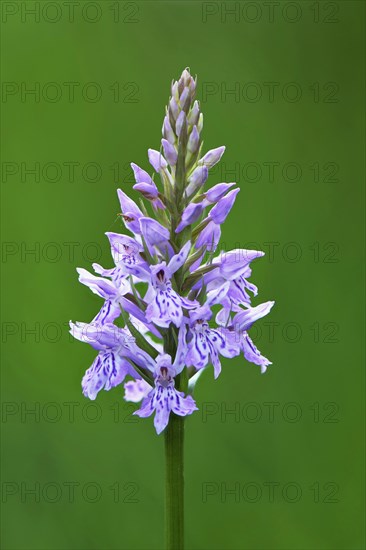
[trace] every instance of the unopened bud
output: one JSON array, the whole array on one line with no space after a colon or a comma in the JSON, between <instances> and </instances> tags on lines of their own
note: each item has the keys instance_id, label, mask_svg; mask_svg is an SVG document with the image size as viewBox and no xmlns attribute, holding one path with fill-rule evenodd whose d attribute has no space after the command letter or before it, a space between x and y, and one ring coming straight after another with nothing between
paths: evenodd
<instances>
[{"instance_id":1,"label":"unopened bud","mask_svg":"<svg viewBox=\"0 0 366 550\"><path fill-rule=\"evenodd\" d=\"M175 82L173 82L171 89L171 94L173 98L177 101L179 100L178 83L176 80Z\"/></svg>"},{"instance_id":2,"label":"unopened bud","mask_svg":"<svg viewBox=\"0 0 366 550\"><path fill-rule=\"evenodd\" d=\"M130 163L133 170L136 183L140 183L142 182L149 183L153 183L151 178L149 174L144 170L134 163Z\"/></svg>"},{"instance_id":3,"label":"unopened bud","mask_svg":"<svg viewBox=\"0 0 366 550\"><path fill-rule=\"evenodd\" d=\"M183 91L180 97L180 103L182 109L186 103L187 100L189 96L189 90L186 86Z\"/></svg>"},{"instance_id":4,"label":"unopened bud","mask_svg":"<svg viewBox=\"0 0 366 550\"><path fill-rule=\"evenodd\" d=\"M199 147L200 137L196 126L194 126L188 140L187 147L188 151L193 154L197 151Z\"/></svg>"},{"instance_id":5,"label":"unopened bud","mask_svg":"<svg viewBox=\"0 0 366 550\"><path fill-rule=\"evenodd\" d=\"M180 136L182 128L186 120L186 116L184 111L181 111L177 119L176 126L176 133L178 137Z\"/></svg>"},{"instance_id":6,"label":"unopened bud","mask_svg":"<svg viewBox=\"0 0 366 550\"><path fill-rule=\"evenodd\" d=\"M152 149L148 149L148 155L150 164L151 164L156 172L159 172L167 167L167 163L165 159L162 154L158 151Z\"/></svg>"},{"instance_id":7,"label":"unopened bud","mask_svg":"<svg viewBox=\"0 0 366 550\"><path fill-rule=\"evenodd\" d=\"M178 156L177 152L175 148L168 140L164 139L161 140L164 151L165 156L168 162L171 166L175 166Z\"/></svg>"},{"instance_id":8,"label":"unopened bud","mask_svg":"<svg viewBox=\"0 0 366 550\"><path fill-rule=\"evenodd\" d=\"M198 166L192 173L188 180L188 185L186 191L187 196L193 195L199 188L203 186L206 181L208 177L208 168L205 166Z\"/></svg>"},{"instance_id":9,"label":"unopened bud","mask_svg":"<svg viewBox=\"0 0 366 550\"><path fill-rule=\"evenodd\" d=\"M167 140L172 144L176 143L175 142L175 135L169 120L169 118L167 114L164 119L164 121L162 131L163 137Z\"/></svg>"},{"instance_id":10,"label":"unopened bud","mask_svg":"<svg viewBox=\"0 0 366 550\"><path fill-rule=\"evenodd\" d=\"M210 203L214 203L218 201L224 197L227 192L235 183L219 183L214 186L205 193L206 200Z\"/></svg>"},{"instance_id":11,"label":"unopened bud","mask_svg":"<svg viewBox=\"0 0 366 550\"><path fill-rule=\"evenodd\" d=\"M171 112L174 119L175 120L177 120L179 113L179 109L178 104L174 97L172 97L169 102L169 108Z\"/></svg>"},{"instance_id":12,"label":"unopened bud","mask_svg":"<svg viewBox=\"0 0 366 550\"><path fill-rule=\"evenodd\" d=\"M221 146L221 147L216 148L209 151L205 154L203 158L198 161L198 164L201 165L208 166L206 167L211 168L219 162L225 150L225 146Z\"/></svg>"},{"instance_id":13,"label":"unopened bud","mask_svg":"<svg viewBox=\"0 0 366 550\"><path fill-rule=\"evenodd\" d=\"M192 108L189 113L187 117L187 119L188 123L192 126L196 125L199 119L200 114L200 110L198 101L195 101Z\"/></svg>"}]
</instances>

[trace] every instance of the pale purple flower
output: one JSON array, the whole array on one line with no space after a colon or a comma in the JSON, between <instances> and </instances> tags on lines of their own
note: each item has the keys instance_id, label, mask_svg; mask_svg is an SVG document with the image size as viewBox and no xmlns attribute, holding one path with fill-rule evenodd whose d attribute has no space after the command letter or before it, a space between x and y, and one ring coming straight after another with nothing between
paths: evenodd
<instances>
[{"instance_id":1,"label":"pale purple flower","mask_svg":"<svg viewBox=\"0 0 366 550\"><path fill-rule=\"evenodd\" d=\"M183 317L183 308L190 309L195 307L197 303L179 295L172 287L171 279L174 274L185 262L191 246L189 241L178 254L173 256L168 265L164 262L154 265L150 267L150 286L148 291L149 299L149 304L146 310L146 319L160 327L167 327L172 323L178 327L181 325Z\"/></svg>"},{"instance_id":2,"label":"pale purple flower","mask_svg":"<svg viewBox=\"0 0 366 550\"><path fill-rule=\"evenodd\" d=\"M219 376L221 369L220 355L231 358L239 354L240 349L234 332L222 327L214 328L210 328L208 322L212 316L212 312L208 304L189 312L189 323L191 340L188 345L188 353L186 359L188 365L192 365L197 369L203 369L210 361L213 365L215 379Z\"/></svg>"},{"instance_id":3,"label":"pale purple flower","mask_svg":"<svg viewBox=\"0 0 366 550\"><path fill-rule=\"evenodd\" d=\"M82 268L78 268L77 271L79 275L79 281L83 284L89 287L91 291L106 300L101 309L93 321L95 323L102 323L113 322L120 314L120 300L126 293L130 291L130 283L123 277L119 277L116 282L106 279L102 277L98 277L90 273L86 270Z\"/></svg>"},{"instance_id":4,"label":"pale purple flower","mask_svg":"<svg viewBox=\"0 0 366 550\"><path fill-rule=\"evenodd\" d=\"M244 355L247 360L260 366L263 374L266 370L268 365L272 364L268 359L261 355L261 354L252 341L247 332L251 327L255 321L267 315L275 303L273 301L269 301L254 307L248 308L236 314L233 320L232 327L233 329L239 337L239 344Z\"/></svg>"},{"instance_id":5,"label":"pale purple flower","mask_svg":"<svg viewBox=\"0 0 366 550\"><path fill-rule=\"evenodd\" d=\"M135 370L127 358L131 358L143 368L152 361L146 353L138 349L132 337L127 330L118 328L114 325L110 324L99 325L99 324L74 323L70 322L70 333L78 340L88 343L94 347L99 353L92 365L86 372L83 378L82 383L83 392L85 396L93 400L101 389L109 390L119 384L121 384L127 375L134 377L138 376Z\"/></svg>"},{"instance_id":6,"label":"pale purple flower","mask_svg":"<svg viewBox=\"0 0 366 550\"><path fill-rule=\"evenodd\" d=\"M155 411L154 424L157 434L160 434L166 427L169 421L171 411L180 416L190 415L198 409L191 395L186 396L175 388L174 377L179 373L179 369L174 365L172 365L170 355L164 354L157 357L155 372L155 386L143 400L140 408L134 414L143 418L151 416Z\"/></svg>"},{"instance_id":7,"label":"pale purple flower","mask_svg":"<svg viewBox=\"0 0 366 550\"><path fill-rule=\"evenodd\" d=\"M218 266L205 275L203 279L208 291L212 291L221 287L227 281L231 282L226 296L222 304L225 307L216 315L216 320L219 324L226 325L228 317L231 311L241 311L239 305L250 305L251 300L248 290L256 297L258 290L254 284L249 282L248 279L251 275L252 271L249 265L254 259L264 256L264 252L252 250L238 249L228 252L223 252L218 257L213 259L212 265Z\"/></svg>"}]
</instances>

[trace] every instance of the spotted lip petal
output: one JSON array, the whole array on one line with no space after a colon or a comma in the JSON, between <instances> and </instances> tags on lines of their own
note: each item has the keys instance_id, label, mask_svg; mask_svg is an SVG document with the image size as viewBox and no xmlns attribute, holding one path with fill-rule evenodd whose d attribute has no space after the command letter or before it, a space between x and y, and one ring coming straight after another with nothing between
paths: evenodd
<instances>
[{"instance_id":1,"label":"spotted lip petal","mask_svg":"<svg viewBox=\"0 0 366 550\"><path fill-rule=\"evenodd\" d=\"M136 376L136 372L128 361L112 351L99 353L92 365L86 372L82 380L83 394L90 399L94 400L101 389L108 391L112 388L122 383L127 375Z\"/></svg>"},{"instance_id":2,"label":"spotted lip petal","mask_svg":"<svg viewBox=\"0 0 366 550\"><path fill-rule=\"evenodd\" d=\"M171 357L165 354L158 357L156 363L156 369L155 386L143 400L140 408L134 414L143 418L151 416L155 411L154 424L157 434L160 434L166 427L169 421L170 411L180 416L186 416L191 414L198 409L194 400L190 395L186 396L181 392L175 389L174 384L174 377L177 373L175 366L171 364Z\"/></svg>"}]
</instances>

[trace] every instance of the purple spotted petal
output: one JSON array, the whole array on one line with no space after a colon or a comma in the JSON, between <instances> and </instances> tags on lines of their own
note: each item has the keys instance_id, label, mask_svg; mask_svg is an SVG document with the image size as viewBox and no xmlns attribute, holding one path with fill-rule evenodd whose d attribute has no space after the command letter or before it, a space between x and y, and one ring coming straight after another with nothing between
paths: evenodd
<instances>
[{"instance_id":1,"label":"purple spotted petal","mask_svg":"<svg viewBox=\"0 0 366 550\"><path fill-rule=\"evenodd\" d=\"M185 397L183 393L175 390L174 395L172 400L171 398L171 410L176 414L180 416L184 416L192 414L194 411L198 409L194 400L193 397L189 395Z\"/></svg>"},{"instance_id":2,"label":"purple spotted petal","mask_svg":"<svg viewBox=\"0 0 366 550\"><path fill-rule=\"evenodd\" d=\"M191 248L191 244L189 240L183 247L180 252L172 257L167 267L168 276L170 279L172 275L179 269L183 266L186 261L187 258Z\"/></svg>"},{"instance_id":3,"label":"purple spotted petal","mask_svg":"<svg viewBox=\"0 0 366 550\"><path fill-rule=\"evenodd\" d=\"M199 148L200 138L199 133L196 126L194 126L188 140L187 146L187 150L191 153L195 153L198 149Z\"/></svg>"},{"instance_id":4,"label":"purple spotted petal","mask_svg":"<svg viewBox=\"0 0 366 550\"><path fill-rule=\"evenodd\" d=\"M146 317L149 322L152 322L161 327L168 327L172 321L178 328L181 324L183 316L181 301L176 292L170 289L171 290L159 290L152 301L148 306L146 310Z\"/></svg>"},{"instance_id":5,"label":"purple spotted petal","mask_svg":"<svg viewBox=\"0 0 366 550\"><path fill-rule=\"evenodd\" d=\"M128 361L120 357L115 353L111 351L109 352L100 352L90 368L86 372L82 380L83 395L94 401L100 389L110 390L111 388L121 384L127 375L136 376L136 372Z\"/></svg>"},{"instance_id":6,"label":"purple spotted petal","mask_svg":"<svg viewBox=\"0 0 366 550\"><path fill-rule=\"evenodd\" d=\"M242 349L245 357L248 361L260 366L261 368L261 372L264 373L268 366L272 364L268 359L261 355L261 354L252 341L247 333L244 333L242 343Z\"/></svg>"},{"instance_id":7,"label":"purple spotted petal","mask_svg":"<svg viewBox=\"0 0 366 550\"><path fill-rule=\"evenodd\" d=\"M121 313L120 308L118 304L107 299L98 313L91 322L91 324L106 324L113 323L115 319L119 317Z\"/></svg>"},{"instance_id":8,"label":"purple spotted petal","mask_svg":"<svg viewBox=\"0 0 366 550\"><path fill-rule=\"evenodd\" d=\"M124 384L125 392L124 399L127 401L137 403L139 402L149 394L152 388L144 379L138 379L140 380L129 381Z\"/></svg>"},{"instance_id":9,"label":"purple spotted petal","mask_svg":"<svg viewBox=\"0 0 366 550\"><path fill-rule=\"evenodd\" d=\"M134 263L139 260L139 252L143 250L143 246L134 239L128 236L116 233L111 232L107 232L106 234L109 240L111 247L111 253L114 261L117 266L120 262L127 263Z\"/></svg>"}]
</instances>

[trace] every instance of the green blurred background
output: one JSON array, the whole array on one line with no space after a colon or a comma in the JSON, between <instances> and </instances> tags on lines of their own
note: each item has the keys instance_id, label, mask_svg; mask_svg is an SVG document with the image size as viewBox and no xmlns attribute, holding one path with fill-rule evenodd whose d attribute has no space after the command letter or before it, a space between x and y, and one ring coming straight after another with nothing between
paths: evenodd
<instances>
[{"instance_id":1,"label":"green blurred background","mask_svg":"<svg viewBox=\"0 0 366 550\"><path fill-rule=\"evenodd\" d=\"M277 300L274 310L253 333L257 346L274 363L265 376L242 359L224 360L224 371L217 381L207 371L195 393L200 411L188 419L186 434L186 541L188 549L348 550L364 548L363 436L364 420L363 228L364 86L364 2L115 2L2 2L2 191L3 257L2 331L3 355L2 388L2 548L12 550L159 549L163 548L164 482L163 438L156 436L150 420L137 420L123 401L121 387L101 394L92 406L81 394L80 380L94 358L94 350L68 338L67 320L90 321L102 303L77 281L76 266L88 268L93 261L112 266L105 231L119 231L117 186L130 190L133 181L128 165L132 160L148 170L147 147L159 148L161 126L171 81L188 65L199 78L198 94L205 117L205 150L224 144L228 146L221 166L212 171L211 183L236 180L242 189L223 231L224 248L259 246L268 254L254 265L252 280L261 290L255 301Z\"/></svg>"}]
</instances>

